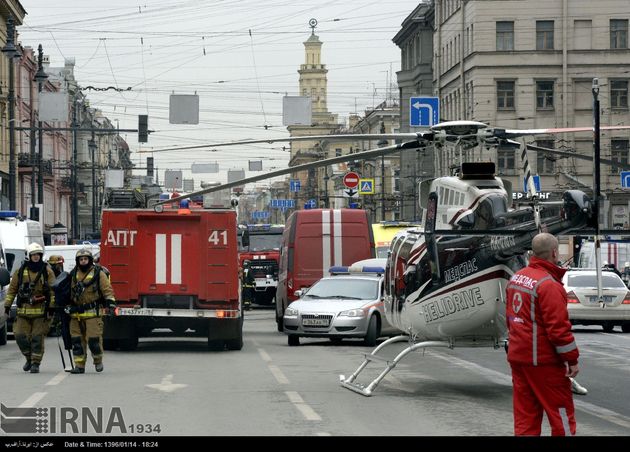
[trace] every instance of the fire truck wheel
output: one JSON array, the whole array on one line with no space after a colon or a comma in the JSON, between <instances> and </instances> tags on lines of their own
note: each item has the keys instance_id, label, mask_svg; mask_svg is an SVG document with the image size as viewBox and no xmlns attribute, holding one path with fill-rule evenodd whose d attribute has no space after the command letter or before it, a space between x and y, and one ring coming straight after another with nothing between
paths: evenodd
<instances>
[{"instance_id":1,"label":"fire truck wheel","mask_svg":"<svg viewBox=\"0 0 630 452\"><path fill-rule=\"evenodd\" d=\"M117 342L119 342L119 346L121 351L132 351L136 349L138 345L138 338L137 336L133 336L123 339L121 339Z\"/></svg>"},{"instance_id":2,"label":"fire truck wheel","mask_svg":"<svg viewBox=\"0 0 630 452\"><path fill-rule=\"evenodd\" d=\"M241 350L243 346L243 341L242 337L240 337L235 339L229 340L226 341L226 346L228 350Z\"/></svg>"},{"instance_id":3,"label":"fire truck wheel","mask_svg":"<svg viewBox=\"0 0 630 452\"><path fill-rule=\"evenodd\" d=\"M108 350L112 351L117 349L118 347L118 341L113 339L103 339L103 346L104 350Z\"/></svg>"},{"instance_id":4,"label":"fire truck wheel","mask_svg":"<svg viewBox=\"0 0 630 452\"><path fill-rule=\"evenodd\" d=\"M630 322L626 322L622 324L621 328L623 333L630 333Z\"/></svg>"},{"instance_id":5,"label":"fire truck wheel","mask_svg":"<svg viewBox=\"0 0 630 452\"><path fill-rule=\"evenodd\" d=\"M299 336L295 335L289 335L288 338L288 345L291 346L298 346L300 345L300 341Z\"/></svg>"},{"instance_id":6,"label":"fire truck wheel","mask_svg":"<svg viewBox=\"0 0 630 452\"><path fill-rule=\"evenodd\" d=\"M210 340L209 338L208 343L208 349L211 351L223 351L225 347L225 342L222 340Z\"/></svg>"}]
</instances>

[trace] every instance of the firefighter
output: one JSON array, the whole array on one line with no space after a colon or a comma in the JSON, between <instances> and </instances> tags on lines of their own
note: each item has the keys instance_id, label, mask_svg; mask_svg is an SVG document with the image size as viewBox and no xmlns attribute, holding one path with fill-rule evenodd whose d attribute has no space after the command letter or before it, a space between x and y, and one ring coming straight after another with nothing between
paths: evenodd
<instances>
[{"instance_id":1,"label":"firefighter","mask_svg":"<svg viewBox=\"0 0 630 452\"><path fill-rule=\"evenodd\" d=\"M65 310L71 315L70 332L75 366L71 373L78 374L84 374L88 347L91 352L96 372L103 372L103 342L102 338L103 332L103 321L101 317L106 306L111 314L115 308L115 296L107 274L103 267L94 264L94 259L90 250L83 248L76 253L76 265L71 274L71 296L70 305Z\"/></svg>"},{"instance_id":2,"label":"firefighter","mask_svg":"<svg viewBox=\"0 0 630 452\"><path fill-rule=\"evenodd\" d=\"M8 313L14 300L17 298L17 317L14 327L14 334L16 342L26 360L22 370L32 373L39 373L39 368L44 352L44 342L50 327L49 313L54 306L54 292L51 287L55 280L55 276L52 269L43 260L44 251L42 246L36 243L31 243L27 248L27 259L12 276L4 305L6 313Z\"/></svg>"},{"instance_id":3,"label":"firefighter","mask_svg":"<svg viewBox=\"0 0 630 452\"><path fill-rule=\"evenodd\" d=\"M64 262L64 260L63 256L59 255L53 255L48 258L48 263L51 267L55 275L55 277L58 277L64 270L63 266Z\"/></svg>"}]
</instances>

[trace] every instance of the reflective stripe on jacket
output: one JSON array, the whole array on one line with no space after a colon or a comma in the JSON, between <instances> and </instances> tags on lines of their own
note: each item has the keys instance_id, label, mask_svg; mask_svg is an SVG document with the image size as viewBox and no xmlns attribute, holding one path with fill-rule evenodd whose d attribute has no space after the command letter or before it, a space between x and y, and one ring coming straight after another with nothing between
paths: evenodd
<instances>
[{"instance_id":1,"label":"reflective stripe on jacket","mask_svg":"<svg viewBox=\"0 0 630 452\"><path fill-rule=\"evenodd\" d=\"M509 335L508 361L521 364L538 365L560 364L567 362L571 365L577 364L579 351L571 330L571 324L568 317L566 292L561 282L562 277L566 270L547 261L534 256L527 267L519 271L511 278L506 291L506 310Z\"/></svg>"}]
</instances>

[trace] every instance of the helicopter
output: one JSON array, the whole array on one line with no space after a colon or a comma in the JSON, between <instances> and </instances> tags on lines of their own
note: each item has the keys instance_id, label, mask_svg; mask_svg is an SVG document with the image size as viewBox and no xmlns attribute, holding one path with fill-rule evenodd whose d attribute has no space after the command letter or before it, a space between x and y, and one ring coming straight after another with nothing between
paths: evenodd
<instances>
[{"instance_id":1,"label":"helicopter","mask_svg":"<svg viewBox=\"0 0 630 452\"><path fill-rule=\"evenodd\" d=\"M514 130L489 127L486 123L459 120L440 123L425 131L399 134L333 135L243 141L213 144L217 146L284 141L331 139L364 139L389 138L407 140L394 145L291 167L209 188L160 202L154 208L189 197L312 168L411 149L415 150L433 146L439 149L450 147L455 154L459 153L459 166L455 174L424 181L420 184L419 203L423 210L423 227L412 228L398 234L391 242L385 272L385 314L389 322L404 333L388 339L375 348L351 376L339 375L341 386L369 397L381 381L397 364L411 352L429 347L484 346L499 348L505 345L507 337L504 292L510 277L526 265L525 253L530 249L532 238L541 231L567 235L595 227L597 222L597 210L589 197L581 190L567 190L560 201L542 202L538 199L527 159L526 146L512 139L532 135L594 131L590 127ZM471 161L473 149L478 146L488 148L500 145L520 150L531 205L511 209L512 190L509 182L497 177L494 162ZM386 367L368 386L358 383L357 378L370 362L386 362ZM397 342L409 343L392 361L378 354L385 348ZM606 126L600 130L630 129L630 126ZM436 169L444 171L440 159L436 156Z\"/></svg>"}]
</instances>

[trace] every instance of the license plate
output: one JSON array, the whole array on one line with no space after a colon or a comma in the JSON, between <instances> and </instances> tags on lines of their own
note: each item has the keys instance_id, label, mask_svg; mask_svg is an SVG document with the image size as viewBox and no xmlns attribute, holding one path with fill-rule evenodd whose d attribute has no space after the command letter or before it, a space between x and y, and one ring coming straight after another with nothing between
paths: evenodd
<instances>
[{"instance_id":1,"label":"license plate","mask_svg":"<svg viewBox=\"0 0 630 452\"><path fill-rule=\"evenodd\" d=\"M612 303L614 299L614 296L603 296L602 298L605 304L606 303ZM596 296L588 296L589 302L594 303L598 302L598 297Z\"/></svg>"},{"instance_id":2,"label":"license plate","mask_svg":"<svg viewBox=\"0 0 630 452\"><path fill-rule=\"evenodd\" d=\"M316 318L314 319L302 319L302 325L305 326L328 326L329 324L329 319L321 318L322 319Z\"/></svg>"},{"instance_id":3,"label":"license plate","mask_svg":"<svg viewBox=\"0 0 630 452\"><path fill-rule=\"evenodd\" d=\"M140 308L136 309L132 308L119 308L118 311L118 315L141 316L150 316L153 314L153 310L149 308Z\"/></svg>"},{"instance_id":4,"label":"license plate","mask_svg":"<svg viewBox=\"0 0 630 452\"><path fill-rule=\"evenodd\" d=\"M260 278L255 280L256 284L256 285L260 286L261 285L267 285L271 284L271 281L266 279L265 279Z\"/></svg>"}]
</instances>

